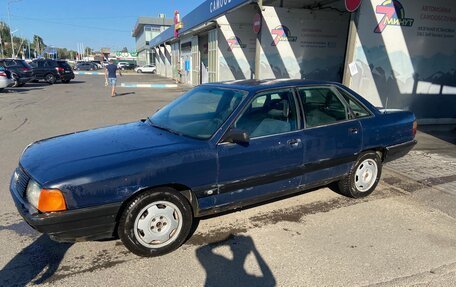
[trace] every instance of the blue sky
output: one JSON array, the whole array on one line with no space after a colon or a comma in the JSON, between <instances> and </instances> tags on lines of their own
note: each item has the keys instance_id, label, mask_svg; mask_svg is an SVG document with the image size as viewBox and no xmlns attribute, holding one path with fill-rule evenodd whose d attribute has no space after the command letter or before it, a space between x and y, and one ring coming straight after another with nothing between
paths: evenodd
<instances>
[{"instance_id":1,"label":"blue sky","mask_svg":"<svg viewBox=\"0 0 456 287\"><path fill-rule=\"evenodd\" d=\"M165 13L167 18L172 18L175 9L179 10L182 17L205 1L203 0L135 0L131 1L107 0L75 0L71 1L65 0L22 0L18 2L9 0L0 0L0 20L8 23L7 10L8 2L13 2L9 5L13 30L18 29L16 35L31 39L34 33L43 37L45 44L77 50L77 43L82 43L86 46L96 49L103 47L109 47L115 49L126 47L130 50L134 50L135 46L131 33L138 16L151 16L156 17L160 13Z\"/></svg>"}]
</instances>

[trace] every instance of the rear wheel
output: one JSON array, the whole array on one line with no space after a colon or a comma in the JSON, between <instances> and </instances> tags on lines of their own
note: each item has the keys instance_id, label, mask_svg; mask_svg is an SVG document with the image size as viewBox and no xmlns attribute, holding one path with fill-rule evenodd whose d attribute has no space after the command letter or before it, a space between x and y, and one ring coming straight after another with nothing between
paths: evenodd
<instances>
[{"instance_id":1,"label":"rear wheel","mask_svg":"<svg viewBox=\"0 0 456 287\"><path fill-rule=\"evenodd\" d=\"M62 83L69 83L70 81L70 79L66 79L68 80L62 80Z\"/></svg>"},{"instance_id":2,"label":"rear wheel","mask_svg":"<svg viewBox=\"0 0 456 287\"><path fill-rule=\"evenodd\" d=\"M131 201L126 208L122 215L119 223L118 232L119 236L126 248L137 255L150 257L162 255L173 251L182 245L190 233L192 228L193 215L191 207L186 199L179 192L169 188L160 188L160 189L144 192Z\"/></svg>"},{"instance_id":3,"label":"rear wheel","mask_svg":"<svg viewBox=\"0 0 456 287\"><path fill-rule=\"evenodd\" d=\"M380 156L376 152L370 151L361 154L347 176L338 182L338 187L341 194L351 197L356 198L366 197L374 191L378 183L381 176L382 166L382 162Z\"/></svg>"},{"instance_id":4,"label":"rear wheel","mask_svg":"<svg viewBox=\"0 0 456 287\"><path fill-rule=\"evenodd\" d=\"M56 80L56 77L51 73L50 73L46 75L45 76L45 80L47 83L53 85L51 84L55 84Z\"/></svg>"}]
</instances>

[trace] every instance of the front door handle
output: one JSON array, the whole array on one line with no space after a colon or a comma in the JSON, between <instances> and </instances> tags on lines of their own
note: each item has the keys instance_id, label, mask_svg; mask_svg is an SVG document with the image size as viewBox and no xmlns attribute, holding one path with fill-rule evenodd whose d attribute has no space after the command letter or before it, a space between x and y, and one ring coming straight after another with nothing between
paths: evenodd
<instances>
[{"instance_id":1,"label":"front door handle","mask_svg":"<svg viewBox=\"0 0 456 287\"><path fill-rule=\"evenodd\" d=\"M358 128L350 128L349 131L350 132L353 134L357 134L358 132Z\"/></svg>"},{"instance_id":2,"label":"front door handle","mask_svg":"<svg viewBox=\"0 0 456 287\"><path fill-rule=\"evenodd\" d=\"M288 145L293 146L291 147L295 147L297 146L301 143L301 139L291 139L287 141Z\"/></svg>"}]
</instances>

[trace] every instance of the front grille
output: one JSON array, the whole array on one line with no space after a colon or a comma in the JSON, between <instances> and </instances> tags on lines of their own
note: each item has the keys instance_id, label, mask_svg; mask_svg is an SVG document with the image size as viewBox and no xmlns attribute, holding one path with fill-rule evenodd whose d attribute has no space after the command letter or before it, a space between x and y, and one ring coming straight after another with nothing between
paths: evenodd
<instances>
[{"instance_id":1,"label":"front grille","mask_svg":"<svg viewBox=\"0 0 456 287\"><path fill-rule=\"evenodd\" d=\"M17 193L25 197L25 195L26 189L30 179L30 176L24 171L22 167L19 166L16 170L16 172L18 176L15 185L16 183L16 187Z\"/></svg>"}]
</instances>

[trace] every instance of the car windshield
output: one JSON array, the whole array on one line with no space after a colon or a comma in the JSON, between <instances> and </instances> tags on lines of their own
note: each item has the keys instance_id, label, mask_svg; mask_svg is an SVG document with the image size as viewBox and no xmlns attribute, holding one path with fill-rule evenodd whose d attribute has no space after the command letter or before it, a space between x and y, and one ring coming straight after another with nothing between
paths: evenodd
<instances>
[{"instance_id":1,"label":"car windshield","mask_svg":"<svg viewBox=\"0 0 456 287\"><path fill-rule=\"evenodd\" d=\"M215 87L202 86L191 90L166 106L149 118L152 125L158 128L166 130L170 132L199 139L209 139L243 100L248 93L244 91L235 90Z\"/></svg>"}]
</instances>

